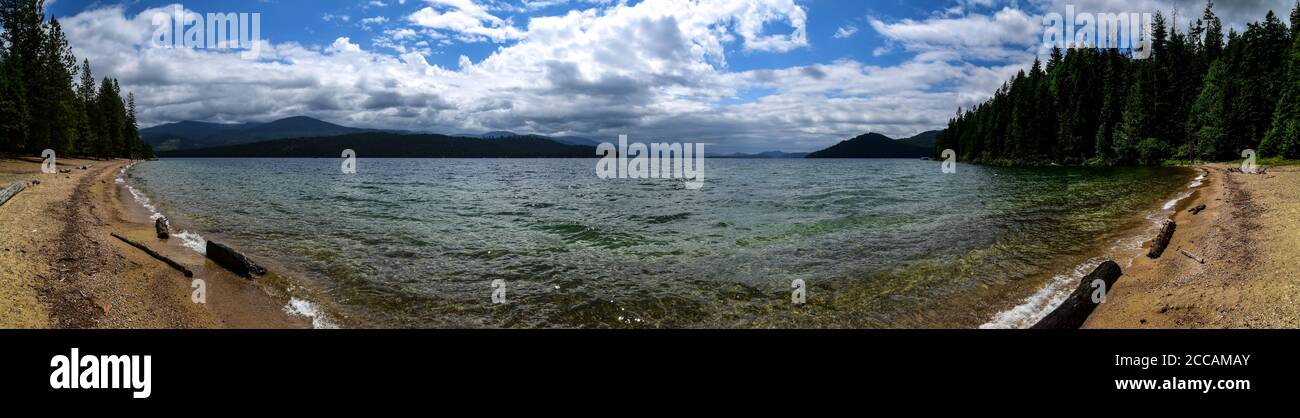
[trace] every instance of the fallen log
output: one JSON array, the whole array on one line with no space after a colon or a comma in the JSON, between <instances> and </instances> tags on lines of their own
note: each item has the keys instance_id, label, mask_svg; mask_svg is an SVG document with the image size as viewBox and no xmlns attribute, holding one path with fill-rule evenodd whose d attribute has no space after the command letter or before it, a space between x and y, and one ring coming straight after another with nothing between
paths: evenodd
<instances>
[{"instance_id":1,"label":"fallen log","mask_svg":"<svg viewBox=\"0 0 1300 418\"><path fill-rule=\"evenodd\" d=\"M245 278L252 279L254 275L259 276L266 274L266 270L252 261L244 255L227 246L208 240L206 247L206 253L207 257L215 262L219 265Z\"/></svg>"},{"instance_id":2,"label":"fallen log","mask_svg":"<svg viewBox=\"0 0 1300 418\"><path fill-rule=\"evenodd\" d=\"M1190 213L1194 215L1198 215L1198 214L1203 211L1208 207L1204 204L1201 204L1189 210Z\"/></svg>"},{"instance_id":3,"label":"fallen log","mask_svg":"<svg viewBox=\"0 0 1300 418\"><path fill-rule=\"evenodd\" d=\"M155 227L156 233L158 238L163 239L168 239L170 234L170 228L168 219L165 217L159 217L155 222Z\"/></svg>"},{"instance_id":4,"label":"fallen log","mask_svg":"<svg viewBox=\"0 0 1300 418\"><path fill-rule=\"evenodd\" d=\"M11 185L0 191L0 205L5 204L9 200L20 192L26 189L28 183L20 181L14 183Z\"/></svg>"},{"instance_id":5,"label":"fallen log","mask_svg":"<svg viewBox=\"0 0 1300 418\"><path fill-rule=\"evenodd\" d=\"M1203 258L1196 256L1193 254L1187 251L1180 248L1179 250L1182 254L1191 259L1201 264L1205 264L1205 262Z\"/></svg>"},{"instance_id":6,"label":"fallen log","mask_svg":"<svg viewBox=\"0 0 1300 418\"><path fill-rule=\"evenodd\" d=\"M1160 258L1167 247L1176 229L1176 223L1171 220L1166 220L1159 234L1154 241L1148 255L1152 259Z\"/></svg>"},{"instance_id":7,"label":"fallen log","mask_svg":"<svg viewBox=\"0 0 1300 418\"><path fill-rule=\"evenodd\" d=\"M180 271L187 277L193 277L193 272L183 265L150 249L144 245L124 237L116 233L112 233L111 235L116 238L145 252L154 258L159 260Z\"/></svg>"},{"instance_id":8,"label":"fallen log","mask_svg":"<svg viewBox=\"0 0 1300 418\"><path fill-rule=\"evenodd\" d=\"M1082 326L1098 305L1092 301L1092 295L1095 290L1092 283L1100 278L1105 284L1104 290L1108 292L1122 275L1119 265L1113 261L1107 260L1082 279L1079 285L1062 304L1037 323L1030 329L1076 329Z\"/></svg>"}]
</instances>

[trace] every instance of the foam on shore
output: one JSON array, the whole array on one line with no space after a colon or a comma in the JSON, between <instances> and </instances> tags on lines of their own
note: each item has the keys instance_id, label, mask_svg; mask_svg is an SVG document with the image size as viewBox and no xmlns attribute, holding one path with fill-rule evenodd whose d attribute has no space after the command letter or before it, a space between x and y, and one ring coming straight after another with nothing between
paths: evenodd
<instances>
[{"instance_id":1,"label":"foam on shore","mask_svg":"<svg viewBox=\"0 0 1300 418\"><path fill-rule=\"evenodd\" d=\"M284 308L285 312L291 315L310 318L314 329L335 329L340 328L328 319L316 305L306 300L298 298L292 298ZM151 220L156 220L165 216L152 203L148 196L126 182L125 178L127 170L136 163L132 163L122 167L117 176L115 182L122 185L129 191L136 202L149 212ZM182 230L171 235L181 240L182 245L200 254L206 255L206 239L197 233L186 230Z\"/></svg>"},{"instance_id":2,"label":"foam on shore","mask_svg":"<svg viewBox=\"0 0 1300 418\"><path fill-rule=\"evenodd\" d=\"M327 319L314 303L298 298L292 298L284 308L284 310L287 314L310 318L314 329L336 329L339 327Z\"/></svg>"},{"instance_id":3,"label":"foam on shore","mask_svg":"<svg viewBox=\"0 0 1300 418\"><path fill-rule=\"evenodd\" d=\"M1057 275L1044 286L1017 306L997 314L988 322L978 327L982 329L1021 329L1030 327L1046 316L1064 301L1077 286L1079 282L1084 276L1101 263L1100 259L1090 261L1075 267L1073 272Z\"/></svg>"},{"instance_id":4,"label":"foam on shore","mask_svg":"<svg viewBox=\"0 0 1300 418\"><path fill-rule=\"evenodd\" d=\"M126 171L137 163L131 163L124 166L120 169L117 177L115 178L115 182L124 186L129 192L137 203L150 213L150 220L154 221L165 216L154 206L148 196L125 181ZM185 230L181 230L172 235L182 240L182 245L200 254L206 255L206 241L202 236L197 233Z\"/></svg>"},{"instance_id":5,"label":"foam on shore","mask_svg":"<svg viewBox=\"0 0 1300 418\"><path fill-rule=\"evenodd\" d=\"M1077 287L1081 279L1105 260L1095 258L1076 266L1072 272L1057 275L1039 290L1022 301L1019 305L998 313L988 322L978 328L983 329L1022 329L1032 326L1059 306ZM1157 211L1153 211L1146 216L1152 226L1147 228L1142 235L1122 238L1112 246L1111 250L1120 250L1131 255L1127 256L1126 268L1131 267L1134 259L1142 254L1141 247L1149 238L1172 213L1178 202L1191 196L1196 189L1202 186L1207 173L1203 171L1189 184L1187 191L1180 192L1174 199L1167 202Z\"/></svg>"}]
</instances>

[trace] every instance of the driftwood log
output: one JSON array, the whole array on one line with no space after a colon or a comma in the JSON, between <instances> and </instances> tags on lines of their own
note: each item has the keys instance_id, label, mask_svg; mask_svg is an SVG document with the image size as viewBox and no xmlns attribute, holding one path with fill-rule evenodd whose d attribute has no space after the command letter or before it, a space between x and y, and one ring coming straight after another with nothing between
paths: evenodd
<instances>
[{"instance_id":1,"label":"driftwood log","mask_svg":"<svg viewBox=\"0 0 1300 418\"><path fill-rule=\"evenodd\" d=\"M168 219L165 217L159 217L155 222L155 228L158 239L168 239L170 235L170 227Z\"/></svg>"},{"instance_id":2,"label":"driftwood log","mask_svg":"<svg viewBox=\"0 0 1300 418\"><path fill-rule=\"evenodd\" d=\"M1095 290L1092 284L1094 280L1103 280L1107 293L1122 275L1119 265L1109 260L1104 262L1082 279L1079 285L1062 304L1032 327L1032 329L1076 329L1082 326L1098 305L1092 301L1092 295Z\"/></svg>"},{"instance_id":3,"label":"driftwood log","mask_svg":"<svg viewBox=\"0 0 1300 418\"><path fill-rule=\"evenodd\" d=\"M1201 264L1205 264L1205 260L1204 259L1193 254L1187 251L1180 248L1179 251L1185 256Z\"/></svg>"},{"instance_id":4,"label":"driftwood log","mask_svg":"<svg viewBox=\"0 0 1300 418\"><path fill-rule=\"evenodd\" d=\"M22 181L18 181L3 189L0 189L0 205L2 205L20 192L26 189L27 183Z\"/></svg>"},{"instance_id":5,"label":"driftwood log","mask_svg":"<svg viewBox=\"0 0 1300 418\"><path fill-rule=\"evenodd\" d=\"M252 261L243 254L225 245L208 240L206 247L206 253L207 257L215 262L219 265L245 278L252 279L254 275L259 276L266 274L266 270Z\"/></svg>"},{"instance_id":6,"label":"driftwood log","mask_svg":"<svg viewBox=\"0 0 1300 418\"><path fill-rule=\"evenodd\" d=\"M1176 229L1176 223L1171 220L1166 220L1159 234L1153 242L1150 250L1148 256L1153 259L1160 258L1169 244Z\"/></svg>"},{"instance_id":7,"label":"driftwood log","mask_svg":"<svg viewBox=\"0 0 1300 418\"><path fill-rule=\"evenodd\" d=\"M1198 214L1203 211L1208 207L1204 204L1201 204L1189 210L1190 213L1194 215L1198 215Z\"/></svg>"},{"instance_id":8,"label":"driftwood log","mask_svg":"<svg viewBox=\"0 0 1300 418\"><path fill-rule=\"evenodd\" d=\"M193 272L183 265L150 249L144 245L124 237L116 233L112 233L111 235L116 238L145 252L154 258L159 260L180 271L187 277L193 277Z\"/></svg>"}]
</instances>

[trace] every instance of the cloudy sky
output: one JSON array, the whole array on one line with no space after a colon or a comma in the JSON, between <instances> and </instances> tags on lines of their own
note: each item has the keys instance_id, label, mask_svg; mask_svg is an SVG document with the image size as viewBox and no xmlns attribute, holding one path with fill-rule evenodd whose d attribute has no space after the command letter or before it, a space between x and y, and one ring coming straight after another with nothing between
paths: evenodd
<instances>
[{"instance_id":1,"label":"cloudy sky","mask_svg":"<svg viewBox=\"0 0 1300 418\"><path fill-rule=\"evenodd\" d=\"M942 127L958 108L983 101L1006 79L1031 63L1040 50L1045 12L1064 13L1066 3L1091 12L1179 11L1179 27L1203 8L1202 0L879 0L264 0L186 1L182 7L194 13L261 13L261 47L257 58L227 48L158 48L153 16L173 10L174 1L100 1L50 0L47 13L61 20L78 57L90 59L96 76L119 77L124 90L135 92L143 126L176 121L247 122L306 115L345 125L449 133L498 131L585 136L605 140L624 133L642 139L706 142L717 152L811 151L869 131L900 137ZM1224 0L1216 8L1232 27L1260 19L1270 9L1286 16L1295 0Z\"/></svg>"}]
</instances>

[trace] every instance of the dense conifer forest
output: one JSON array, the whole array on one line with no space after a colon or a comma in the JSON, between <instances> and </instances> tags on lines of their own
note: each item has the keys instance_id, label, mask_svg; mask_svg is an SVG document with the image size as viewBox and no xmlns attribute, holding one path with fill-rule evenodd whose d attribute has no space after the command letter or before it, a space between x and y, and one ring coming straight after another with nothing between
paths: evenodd
<instances>
[{"instance_id":1,"label":"dense conifer forest","mask_svg":"<svg viewBox=\"0 0 1300 418\"><path fill-rule=\"evenodd\" d=\"M959 110L939 139L935 150L954 149L960 161L1006 165L1079 164L1100 165L1154 165L1170 160L1222 161L1242 158L1243 150L1255 149L1260 157L1300 158L1300 2L1290 14L1289 26L1272 12L1240 33L1233 29L1226 32L1210 1L1201 14L1181 30L1159 13L1154 16L1150 35L1151 57L1139 60L1117 49L1085 48L1052 51L1046 64L1036 60L1028 72L1022 71L1002 86L989 101L967 110Z\"/></svg>"},{"instance_id":2,"label":"dense conifer forest","mask_svg":"<svg viewBox=\"0 0 1300 418\"><path fill-rule=\"evenodd\" d=\"M0 0L0 24L4 28L0 38L0 154L40 154L43 149L54 149L60 156L71 155L99 158L152 158L152 150L142 142L138 133L134 94L128 93L124 96L117 80L107 77L97 81L88 60L78 62L57 19L46 19L44 15L44 0Z\"/></svg>"}]
</instances>

